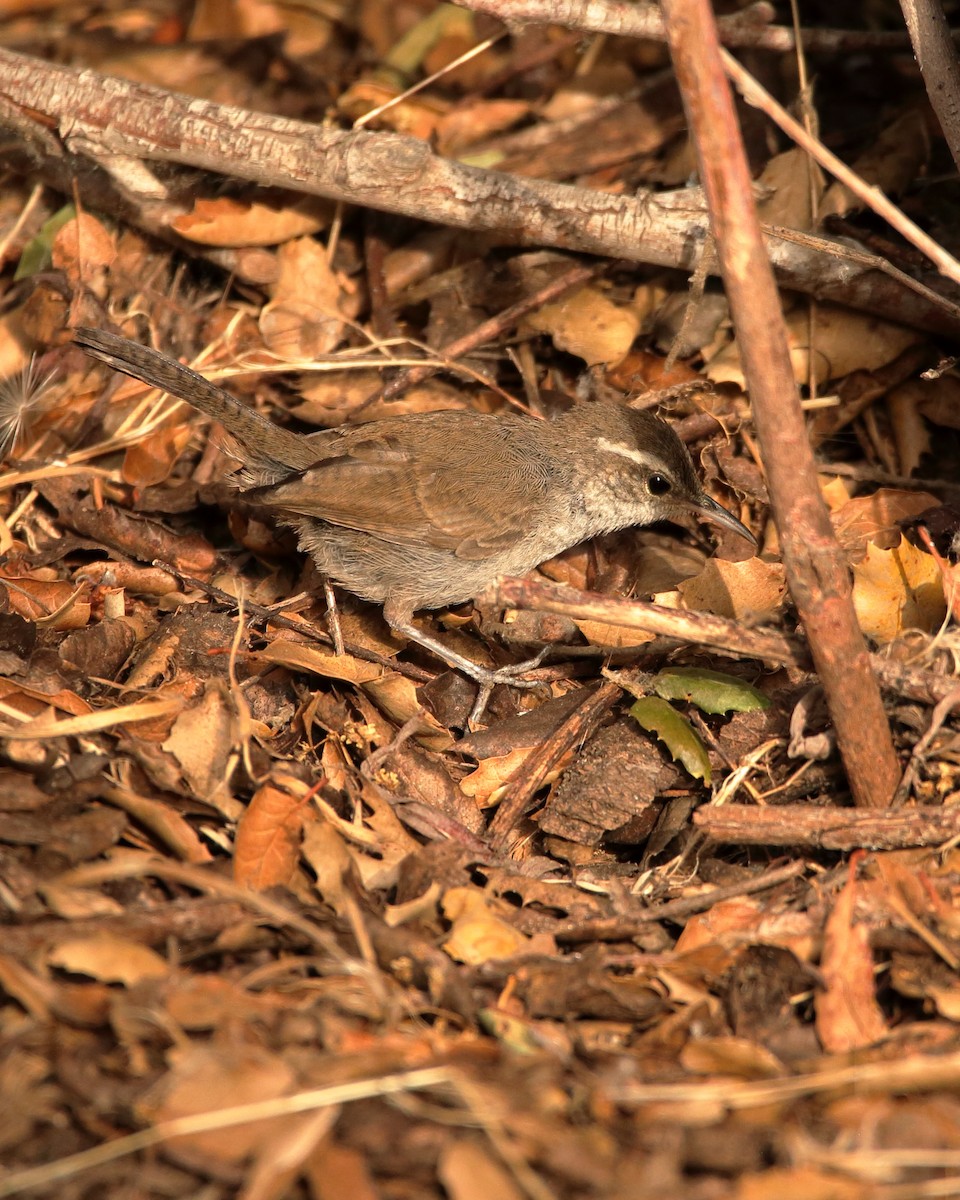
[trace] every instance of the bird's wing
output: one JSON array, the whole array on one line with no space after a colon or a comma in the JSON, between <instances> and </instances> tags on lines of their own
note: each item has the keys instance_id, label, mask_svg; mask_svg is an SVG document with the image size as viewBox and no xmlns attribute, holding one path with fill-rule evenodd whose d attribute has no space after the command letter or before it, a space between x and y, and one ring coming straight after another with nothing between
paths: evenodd
<instances>
[{"instance_id":1,"label":"bird's wing","mask_svg":"<svg viewBox=\"0 0 960 1200\"><path fill-rule=\"evenodd\" d=\"M498 423L481 419L490 434L489 452L477 457L475 444L464 452L457 435L477 430L454 420L435 423L432 429L409 419L397 429L394 421L373 423L365 436L353 429L340 443L330 440L331 456L277 484L255 489L251 495L270 506L346 528L368 532L393 543L448 550L465 559L480 559L512 546L529 527L531 505L547 492L547 476L540 463L527 461L525 442L515 442ZM491 454L508 476L524 479L524 503L511 505L503 487L490 481ZM452 417L464 414L434 414Z\"/></svg>"}]
</instances>

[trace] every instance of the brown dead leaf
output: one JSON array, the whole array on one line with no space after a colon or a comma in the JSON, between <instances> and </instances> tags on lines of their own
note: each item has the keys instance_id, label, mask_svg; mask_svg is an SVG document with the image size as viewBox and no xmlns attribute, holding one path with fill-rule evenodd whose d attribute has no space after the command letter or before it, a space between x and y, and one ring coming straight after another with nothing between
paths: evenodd
<instances>
[{"instance_id":1,"label":"brown dead leaf","mask_svg":"<svg viewBox=\"0 0 960 1200\"><path fill-rule=\"evenodd\" d=\"M756 182L761 195L769 188L770 194L758 202L757 209L760 220L766 224L808 231L814 228L814 208L823 192L824 178L822 171L806 151L797 147L770 158Z\"/></svg>"},{"instance_id":2,"label":"brown dead leaf","mask_svg":"<svg viewBox=\"0 0 960 1200\"><path fill-rule=\"evenodd\" d=\"M436 124L438 140L437 145L438 152L446 156L457 156L465 149L497 134L502 133L519 123L530 113L531 107L528 101L513 99L495 99L470 102L459 105L440 117Z\"/></svg>"},{"instance_id":3,"label":"brown dead leaf","mask_svg":"<svg viewBox=\"0 0 960 1200\"><path fill-rule=\"evenodd\" d=\"M216 807L230 819L237 819L244 811L229 791L228 762L238 740L238 728L235 708L224 684L219 679L206 682L200 699L182 712L174 722L169 735L161 746L176 760L186 783L197 798Z\"/></svg>"},{"instance_id":4,"label":"brown dead leaf","mask_svg":"<svg viewBox=\"0 0 960 1200\"><path fill-rule=\"evenodd\" d=\"M86 626L90 618L91 608L89 587L85 584L77 585L65 580L36 578L33 574L4 576L0 572L0 592L6 592L10 610L26 619L59 631L80 629Z\"/></svg>"},{"instance_id":5,"label":"brown dead leaf","mask_svg":"<svg viewBox=\"0 0 960 1200\"><path fill-rule=\"evenodd\" d=\"M656 635L625 626L620 626L593 620L575 621L577 627L589 644L606 649L619 649L639 646L656 639Z\"/></svg>"},{"instance_id":6,"label":"brown dead leaf","mask_svg":"<svg viewBox=\"0 0 960 1200\"><path fill-rule=\"evenodd\" d=\"M48 964L76 974L81 974L108 983L119 983L129 987L145 980L165 977L171 971L166 961L150 948L130 940L104 934L95 937L67 939L54 946L46 955Z\"/></svg>"},{"instance_id":7,"label":"brown dead leaf","mask_svg":"<svg viewBox=\"0 0 960 1200\"><path fill-rule=\"evenodd\" d=\"M128 448L125 453L121 474L126 483L142 488L156 485L165 481L192 437L192 427L186 423L178 423L157 430Z\"/></svg>"},{"instance_id":8,"label":"brown dead leaf","mask_svg":"<svg viewBox=\"0 0 960 1200\"><path fill-rule=\"evenodd\" d=\"M908 521L938 504L938 499L929 493L882 487L876 493L847 500L832 511L831 520L838 539L844 550L853 557L865 554L870 542L877 548L888 549L897 546L901 538L900 522Z\"/></svg>"},{"instance_id":9,"label":"brown dead leaf","mask_svg":"<svg viewBox=\"0 0 960 1200\"><path fill-rule=\"evenodd\" d=\"M304 820L303 800L267 783L256 791L238 823L234 851L233 873L235 881L259 891L278 885L288 885L297 867Z\"/></svg>"},{"instance_id":10,"label":"brown dead leaf","mask_svg":"<svg viewBox=\"0 0 960 1200\"><path fill-rule=\"evenodd\" d=\"M116 258L117 252L113 237L96 218L87 213L80 213L77 217L65 224L56 235L51 250L52 263L54 267L63 271L74 285L81 282L90 287L90 274L110 268Z\"/></svg>"},{"instance_id":11,"label":"brown dead leaf","mask_svg":"<svg viewBox=\"0 0 960 1200\"><path fill-rule=\"evenodd\" d=\"M498 1200L523 1200L528 1193L520 1189L512 1176L502 1163L477 1141L459 1137L448 1142L442 1152L438 1166L438 1176L450 1200L490 1200L494 1197Z\"/></svg>"},{"instance_id":12,"label":"brown dead leaf","mask_svg":"<svg viewBox=\"0 0 960 1200\"><path fill-rule=\"evenodd\" d=\"M534 747L519 747L504 755L491 756L481 760L477 767L460 781L460 787L464 794L475 799L480 807L485 808L499 803L502 798L504 788L517 771L521 769L533 752Z\"/></svg>"},{"instance_id":13,"label":"brown dead leaf","mask_svg":"<svg viewBox=\"0 0 960 1200\"><path fill-rule=\"evenodd\" d=\"M892 390L885 398L901 473L907 477L915 471L924 455L928 454L932 444L929 430L920 410L917 397L913 389L908 385Z\"/></svg>"},{"instance_id":14,"label":"brown dead leaf","mask_svg":"<svg viewBox=\"0 0 960 1200\"><path fill-rule=\"evenodd\" d=\"M630 309L619 307L598 287L586 286L542 308L525 318L524 326L535 332L549 334L557 347L581 358L590 365L619 363L628 353L640 327L638 318Z\"/></svg>"},{"instance_id":15,"label":"brown dead leaf","mask_svg":"<svg viewBox=\"0 0 960 1200\"><path fill-rule=\"evenodd\" d=\"M292 1068L278 1055L252 1045L239 1044L202 1046L188 1044L171 1050L168 1054L171 1068L136 1106L140 1119L152 1124L258 1101L266 1101L287 1095L293 1089L295 1078ZM215 1131L180 1136L166 1143L167 1150L184 1162L209 1160L225 1165L238 1163L282 1131L287 1117L277 1117Z\"/></svg>"},{"instance_id":16,"label":"brown dead leaf","mask_svg":"<svg viewBox=\"0 0 960 1200\"><path fill-rule=\"evenodd\" d=\"M238 1019L254 1019L260 1016L268 1017L284 1006L284 998L270 993L264 994L249 990L228 979L216 975L202 974L198 975L177 975L171 978L165 990L164 1009L182 1030L199 1031L213 1029L225 1022Z\"/></svg>"},{"instance_id":17,"label":"brown dead leaf","mask_svg":"<svg viewBox=\"0 0 960 1200\"><path fill-rule=\"evenodd\" d=\"M868 544L865 558L853 566L854 581L853 598L859 622L865 634L882 644L892 641L905 630L921 630L930 634L938 629L947 613L940 572L935 559L903 539L894 549L884 550Z\"/></svg>"},{"instance_id":18,"label":"brown dead leaf","mask_svg":"<svg viewBox=\"0 0 960 1200\"><path fill-rule=\"evenodd\" d=\"M926 118L920 108L914 108L899 116L872 139L866 152L855 159L851 168L867 182L878 188L886 195L895 196L914 183L921 171L930 151L930 138ZM834 181L823 196L818 217L819 222L833 214L846 215L862 210L864 201L853 193L842 182Z\"/></svg>"},{"instance_id":19,"label":"brown dead leaf","mask_svg":"<svg viewBox=\"0 0 960 1200\"><path fill-rule=\"evenodd\" d=\"M809 341L811 332L806 306L801 306L786 316L791 359L797 384L805 384L813 374L819 384L847 375L856 370L875 370L890 362L919 339L919 334L906 327L855 312L851 309L825 303L818 306L814 334L812 365ZM745 388L746 382L740 363L738 345L734 341L713 357L704 374L715 383L730 382Z\"/></svg>"},{"instance_id":20,"label":"brown dead leaf","mask_svg":"<svg viewBox=\"0 0 960 1200\"><path fill-rule=\"evenodd\" d=\"M422 93L394 104L377 116L377 124L400 133L405 133L431 142L442 119L449 107L435 96L429 96ZM354 83L338 97L337 108L343 115L353 120L363 117L372 110L395 100L402 90L396 85L372 78L365 78Z\"/></svg>"},{"instance_id":21,"label":"brown dead leaf","mask_svg":"<svg viewBox=\"0 0 960 1200\"><path fill-rule=\"evenodd\" d=\"M198 244L223 247L266 247L313 234L327 227L332 219L333 205L319 198L303 197L297 198L291 194L277 197L275 201L260 199L254 202L227 197L203 198L196 201L191 212L175 218L170 224L180 235Z\"/></svg>"},{"instance_id":22,"label":"brown dead leaf","mask_svg":"<svg viewBox=\"0 0 960 1200\"><path fill-rule=\"evenodd\" d=\"M321 676L357 684L361 684L380 679L386 673L384 668L346 654L337 656L332 650L319 645L296 642L287 637L277 637L265 647L250 655L250 660L259 664L284 666L296 671L309 671Z\"/></svg>"},{"instance_id":23,"label":"brown dead leaf","mask_svg":"<svg viewBox=\"0 0 960 1200\"><path fill-rule=\"evenodd\" d=\"M857 923L856 908L860 885L856 878L857 863L862 856L858 853L851 860L848 880L826 922L820 968L826 988L815 997L816 1027L821 1043L827 1052L841 1054L874 1044L887 1034L887 1024L877 1001L873 959L869 944L869 930L866 923Z\"/></svg>"},{"instance_id":24,"label":"brown dead leaf","mask_svg":"<svg viewBox=\"0 0 960 1200\"><path fill-rule=\"evenodd\" d=\"M44 884L40 891L51 912L67 920L80 920L93 917L114 916L123 915L125 907L111 897L90 889L63 886L55 882Z\"/></svg>"},{"instance_id":25,"label":"brown dead leaf","mask_svg":"<svg viewBox=\"0 0 960 1200\"><path fill-rule=\"evenodd\" d=\"M773 620L783 603L786 595L785 572L782 563L770 562L756 557L740 562L732 562L714 558L708 559L699 575L681 582L677 589L682 599L682 607L699 612L708 612L738 620ZM656 603L670 603L666 597L656 596Z\"/></svg>"},{"instance_id":26,"label":"brown dead leaf","mask_svg":"<svg viewBox=\"0 0 960 1200\"><path fill-rule=\"evenodd\" d=\"M511 925L493 913L485 896L473 888L451 888L445 895L442 906L445 916L454 923L442 948L455 960L474 965L493 960L510 958L523 951L528 945L528 939Z\"/></svg>"},{"instance_id":27,"label":"brown dead leaf","mask_svg":"<svg viewBox=\"0 0 960 1200\"><path fill-rule=\"evenodd\" d=\"M836 1171L801 1166L788 1168L772 1168L757 1174L744 1174L738 1182L733 1193L734 1200L870 1200L876 1193L873 1183L841 1177Z\"/></svg>"},{"instance_id":28,"label":"brown dead leaf","mask_svg":"<svg viewBox=\"0 0 960 1200\"><path fill-rule=\"evenodd\" d=\"M305 831L302 848L303 856L316 873L316 888L323 900L341 915L346 911L349 892L346 880L351 870L352 859L347 845L336 828L329 822L322 820L309 823Z\"/></svg>"},{"instance_id":29,"label":"brown dead leaf","mask_svg":"<svg viewBox=\"0 0 960 1200\"><path fill-rule=\"evenodd\" d=\"M787 1073L784 1064L764 1046L747 1038L726 1036L700 1038L685 1045L681 1054L681 1062L685 1069L706 1075L718 1074L748 1079L769 1079L781 1077Z\"/></svg>"},{"instance_id":30,"label":"brown dead leaf","mask_svg":"<svg viewBox=\"0 0 960 1200\"><path fill-rule=\"evenodd\" d=\"M312 238L304 237L283 244L277 251L279 275L271 290L272 300L263 308L259 322L260 331L269 350L283 361L309 361L330 353L341 341L347 329L343 319L355 317L357 310L357 296L331 268L325 249Z\"/></svg>"}]
</instances>

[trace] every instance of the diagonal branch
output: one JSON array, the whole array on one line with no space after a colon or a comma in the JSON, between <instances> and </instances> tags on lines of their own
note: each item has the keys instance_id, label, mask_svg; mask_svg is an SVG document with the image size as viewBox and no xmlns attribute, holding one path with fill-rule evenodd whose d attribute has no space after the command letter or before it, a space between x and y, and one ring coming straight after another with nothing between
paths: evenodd
<instances>
[{"instance_id":1,"label":"diagonal branch","mask_svg":"<svg viewBox=\"0 0 960 1200\"><path fill-rule=\"evenodd\" d=\"M670 49L696 146L722 272L737 331L791 593L801 617L826 696L855 803L863 808L888 804L898 783L899 769L879 691L853 607L848 566L835 537L817 485L816 471L793 376L777 290L760 234L749 170L708 0L663 0Z\"/></svg>"},{"instance_id":2,"label":"diagonal branch","mask_svg":"<svg viewBox=\"0 0 960 1200\"><path fill-rule=\"evenodd\" d=\"M75 178L86 203L140 222L150 232L171 234L170 222L178 213L178 189L196 195L197 179L170 178L170 164L192 167L446 225L488 231L509 243L550 246L693 272L698 267L709 230L702 190L696 188L630 197L476 168L438 157L423 140L389 133L332 129L197 99L0 50L0 125L10 130L1 156L70 195ZM960 307L870 255L851 252L834 241L789 231L766 230L766 246L781 285L935 333L960 336ZM234 253L226 267L252 279L261 262L237 261ZM145 163L165 163L163 179L150 175Z\"/></svg>"}]
</instances>

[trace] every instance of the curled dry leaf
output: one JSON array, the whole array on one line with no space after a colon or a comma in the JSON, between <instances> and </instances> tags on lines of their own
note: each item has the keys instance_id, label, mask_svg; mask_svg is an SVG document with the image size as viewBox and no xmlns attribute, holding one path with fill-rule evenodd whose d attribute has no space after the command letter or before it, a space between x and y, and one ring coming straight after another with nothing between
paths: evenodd
<instances>
[{"instance_id":1,"label":"curled dry leaf","mask_svg":"<svg viewBox=\"0 0 960 1200\"><path fill-rule=\"evenodd\" d=\"M68 581L39 577L45 575L45 571L21 575L0 575L0 593L4 593L10 610L25 619L55 630L79 629L85 627L90 619L91 609L88 586L84 584L76 585Z\"/></svg>"},{"instance_id":2,"label":"curled dry leaf","mask_svg":"<svg viewBox=\"0 0 960 1200\"><path fill-rule=\"evenodd\" d=\"M856 913L859 885L855 877L855 864L851 863L850 877L827 920L820 966L826 988L815 999L817 1032L824 1047L830 1053L845 1053L874 1044L887 1034L887 1024L877 1001L873 959L869 944L869 928L865 922L857 922Z\"/></svg>"},{"instance_id":3,"label":"curled dry leaf","mask_svg":"<svg viewBox=\"0 0 960 1200\"><path fill-rule=\"evenodd\" d=\"M884 488L871 495L847 500L831 513L831 520L841 546L853 558L863 557L871 544L880 549L890 549L898 544L901 536L900 523L911 520L940 503L931 493Z\"/></svg>"}]
</instances>

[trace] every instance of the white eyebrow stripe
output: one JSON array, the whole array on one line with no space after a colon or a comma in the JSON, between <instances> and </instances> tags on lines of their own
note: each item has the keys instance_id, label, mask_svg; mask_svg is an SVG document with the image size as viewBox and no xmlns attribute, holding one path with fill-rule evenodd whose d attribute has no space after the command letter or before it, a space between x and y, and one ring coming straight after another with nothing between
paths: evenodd
<instances>
[{"instance_id":1,"label":"white eyebrow stripe","mask_svg":"<svg viewBox=\"0 0 960 1200\"><path fill-rule=\"evenodd\" d=\"M627 459L642 467L652 470L663 470L662 465L656 457L636 448L601 437L597 442L598 448Z\"/></svg>"}]
</instances>

